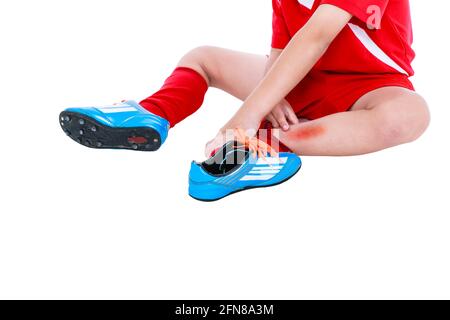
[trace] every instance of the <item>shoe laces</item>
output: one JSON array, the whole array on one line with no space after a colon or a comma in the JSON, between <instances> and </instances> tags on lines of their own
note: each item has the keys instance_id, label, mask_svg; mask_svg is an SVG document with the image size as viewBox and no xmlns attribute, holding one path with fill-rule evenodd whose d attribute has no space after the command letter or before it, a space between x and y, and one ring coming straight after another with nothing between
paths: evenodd
<instances>
[{"instance_id":1,"label":"shoe laces","mask_svg":"<svg viewBox=\"0 0 450 320\"><path fill-rule=\"evenodd\" d=\"M244 130L240 129L234 129L234 134L236 141L243 145L244 147L248 149L254 158L260 157L258 158L266 159L268 154L272 157L278 157L278 154L274 148L268 144L262 141L256 137L250 137L246 134Z\"/></svg>"}]
</instances>

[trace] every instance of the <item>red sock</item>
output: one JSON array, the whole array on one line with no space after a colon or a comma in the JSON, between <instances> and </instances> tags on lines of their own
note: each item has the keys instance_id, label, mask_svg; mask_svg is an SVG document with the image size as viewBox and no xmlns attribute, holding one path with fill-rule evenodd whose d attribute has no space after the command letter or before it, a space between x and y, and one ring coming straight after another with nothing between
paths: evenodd
<instances>
[{"instance_id":1,"label":"red sock","mask_svg":"<svg viewBox=\"0 0 450 320\"><path fill-rule=\"evenodd\" d=\"M172 128L180 122L198 110L203 103L208 86L207 82L199 73L192 69L184 67L178 67L166 81L160 90L140 103L146 110L164 118L169 121Z\"/></svg>"}]
</instances>

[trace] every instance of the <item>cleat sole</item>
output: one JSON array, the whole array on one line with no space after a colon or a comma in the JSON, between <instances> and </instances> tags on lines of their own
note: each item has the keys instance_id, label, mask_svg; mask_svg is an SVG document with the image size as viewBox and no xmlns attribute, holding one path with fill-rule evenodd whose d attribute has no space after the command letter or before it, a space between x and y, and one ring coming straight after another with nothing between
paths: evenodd
<instances>
[{"instance_id":1,"label":"cleat sole","mask_svg":"<svg viewBox=\"0 0 450 320\"><path fill-rule=\"evenodd\" d=\"M140 151L157 151L161 146L161 139L159 133L154 129L147 127L134 127L130 128L116 127L109 127L88 116L77 113L64 111L60 114L60 118L65 120L60 122L61 127L68 136L76 142L86 147L98 149L120 149Z\"/></svg>"}]
</instances>

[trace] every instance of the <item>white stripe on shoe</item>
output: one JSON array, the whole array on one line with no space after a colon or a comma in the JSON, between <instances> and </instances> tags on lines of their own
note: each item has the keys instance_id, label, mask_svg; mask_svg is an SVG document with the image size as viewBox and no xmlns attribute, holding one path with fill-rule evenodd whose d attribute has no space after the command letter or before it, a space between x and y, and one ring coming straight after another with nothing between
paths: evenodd
<instances>
[{"instance_id":1,"label":"white stripe on shoe","mask_svg":"<svg viewBox=\"0 0 450 320\"><path fill-rule=\"evenodd\" d=\"M268 170L259 170L251 171L248 173L253 174L265 175L268 174L277 174L281 171L279 170L272 170L266 169Z\"/></svg>"},{"instance_id":2,"label":"white stripe on shoe","mask_svg":"<svg viewBox=\"0 0 450 320\"><path fill-rule=\"evenodd\" d=\"M119 113L127 112L131 112L138 111L136 108L132 107L123 107L111 108L107 108L101 107L103 108L97 108L97 109L106 114Z\"/></svg>"},{"instance_id":3,"label":"white stripe on shoe","mask_svg":"<svg viewBox=\"0 0 450 320\"><path fill-rule=\"evenodd\" d=\"M250 175L244 176L244 177L239 180L241 181L265 181L269 180L275 176L275 174L272 174L268 175Z\"/></svg>"},{"instance_id":4,"label":"white stripe on shoe","mask_svg":"<svg viewBox=\"0 0 450 320\"><path fill-rule=\"evenodd\" d=\"M287 157L278 158L276 157L268 157L266 158L260 158L256 161L256 165L260 166L269 165L279 165L286 164L286 163L288 159Z\"/></svg>"},{"instance_id":5,"label":"white stripe on shoe","mask_svg":"<svg viewBox=\"0 0 450 320\"><path fill-rule=\"evenodd\" d=\"M269 165L265 166L254 166L256 167L252 168L252 171L267 170L267 169L274 170L280 170L284 167L283 166L277 165Z\"/></svg>"}]
</instances>

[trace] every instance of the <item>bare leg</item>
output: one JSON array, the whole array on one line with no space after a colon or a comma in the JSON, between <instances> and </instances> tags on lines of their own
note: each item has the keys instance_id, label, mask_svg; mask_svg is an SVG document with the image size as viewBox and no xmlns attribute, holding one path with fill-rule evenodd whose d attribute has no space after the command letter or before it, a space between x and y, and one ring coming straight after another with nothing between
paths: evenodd
<instances>
[{"instance_id":1,"label":"bare leg","mask_svg":"<svg viewBox=\"0 0 450 320\"><path fill-rule=\"evenodd\" d=\"M426 102L417 94L409 90L397 87L387 87L368 93L353 106L352 111L335 114L313 121L300 123L287 132L280 132L280 140L298 154L305 155L337 156L356 155L374 152L401 144L413 141L419 137L426 129L429 123L429 112ZM247 98L263 77L267 60L267 56L244 53L215 47L198 47L187 54L179 61L179 66L192 68L201 74L206 80L210 86L221 89L242 100Z\"/></svg>"},{"instance_id":2,"label":"bare leg","mask_svg":"<svg viewBox=\"0 0 450 320\"><path fill-rule=\"evenodd\" d=\"M178 65L180 67L187 67L195 70L203 76L210 86L223 90L241 100L245 100L254 89L263 77L267 60L267 56L245 53L216 47L204 46L192 50L181 59Z\"/></svg>"},{"instance_id":3,"label":"bare leg","mask_svg":"<svg viewBox=\"0 0 450 320\"><path fill-rule=\"evenodd\" d=\"M280 140L295 152L301 155L318 156L345 156L365 154L378 151L398 145L414 141L421 136L428 126L430 117L426 102L416 93L406 89L397 87L386 87L371 92L362 97L353 107L352 111L335 114L316 120L294 126L287 132L280 132Z\"/></svg>"}]
</instances>

